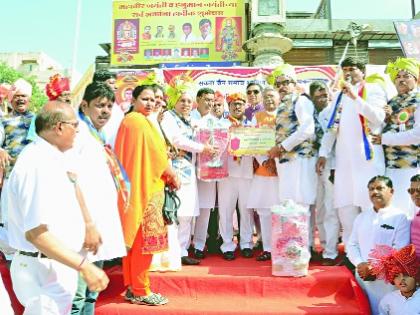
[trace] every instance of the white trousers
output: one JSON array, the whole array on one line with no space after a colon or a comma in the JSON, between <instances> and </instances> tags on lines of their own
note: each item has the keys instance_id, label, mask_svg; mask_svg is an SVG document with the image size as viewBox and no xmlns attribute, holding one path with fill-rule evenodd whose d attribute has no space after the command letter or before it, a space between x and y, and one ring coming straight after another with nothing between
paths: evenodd
<instances>
[{"instance_id":1,"label":"white trousers","mask_svg":"<svg viewBox=\"0 0 420 315\"><path fill-rule=\"evenodd\" d=\"M12 308L10 299L7 291L2 280L1 274L0 276L0 298L1 314L8 315L14 315L14 312Z\"/></svg>"},{"instance_id":2,"label":"white trousers","mask_svg":"<svg viewBox=\"0 0 420 315\"><path fill-rule=\"evenodd\" d=\"M14 291L19 301L25 308L24 315L65 315L70 313L74 296L76 291L78 279L78 275L76 271L52 259L24 256L16 252L12 260L10 272Z\"/></svg>"},{"instance_id":3,"label":"white trousers","mask_svg":"<svg viewBox=\"0 0 420 315\"><path fill-rule=\"evenodd\" d=\"M193 242L194 244L194 248L203 251L206 243L208 227L211 209L207 208L200 208L200 214L196 219L195 225Z\"/></svg>"},{"instance_id":4,"label":"white trousers","mask_svg":"<svg viewBox=\"0 0 420 315\"><path fill-rule=\"evenodd\" d=\"M263 250L266 251L271 252L271 231L272 223L271 219L272 217L270 208L261 208L256 210L259 216L261 235L262 242L263 246Z\"/></svg>"},{"instance_id":5,"label":"white trousers","mask_svg":"<svg viewBox=\"0 0 420 315\"><path fill-rule=\"evenodd\" d=\"M338 213L339 219L343 229L343 233L342 238L344 245L347 247L348 242L352 231L353 225L353 223L355 219L360 212L361 211L360 207L354 206L347 206L339 208L338 209Z\"/></svg>"},{"instance_id":6,"label":"white trousers","mask_svg":"<svg viewBox=\"0 0 420 315\"><path fill-rule=\"evenodd\" d=\"M219 183L219 230L223 240L223 243L221 247L222 252L230 251L234 251L236 247L233 241L233 215L235 211L237 200L240 213L240 249L253 248L252 235L252 209L247 209L247 201L250 193L251 179L229 177Z\"/></svg>"},{"instance_id":7,"label":"white trousers","mask_svg":"<svg viewBox=\"0 0 420 315\"><path fill-rule=\"evenodd\" d=\"M369 301L370 306L372 315L379 315L379 305L380 301L386 294L395 290L395 288L393 285L385 283L383 280L367 281L362 280L356 271L355 276L356 280L359 284L367 296Z\"/></svg>"},{"instance_id":8,"label":"white trousers","mask_svg":"<svg viewBox=\"0 0 420 315\"><path fill-rule=\"evenodd\" d=\"M316 208L316 223L319 233L320 242L324 249L323 254L323 258L327 258L334 259L338 255L337 246L340 228L340 224L337 210L333 206L333 185L329 179L330 173L330 169L325 169L321 176L318 177L318 182L316 202L315 206Z\"/></svg>"},{"instance_id":9,"label":"white trousers","mask_svg":"<svg viewBox=\"0 0 420 315\"><path fill-rule=\"evenodd\" d=\"M181 249L181 257L186 256L188 256L188 249L191 243L191 234L193 221L194 217L192 216L179 216L178 218L179 222L178 229L178 237L179 245Z\"/></svg>"}]
</instances>

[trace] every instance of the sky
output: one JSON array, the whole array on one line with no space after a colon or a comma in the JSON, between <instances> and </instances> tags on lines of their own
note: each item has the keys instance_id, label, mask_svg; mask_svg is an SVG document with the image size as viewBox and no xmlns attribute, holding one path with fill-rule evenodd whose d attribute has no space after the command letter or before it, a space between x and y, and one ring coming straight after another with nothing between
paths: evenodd
<instances>
[{"instance_id":1,"label":"sky","mask_svg":"<svg viewBox=\"0 0 420 315\"><path fill-rule=\"evenodd\" d=\"M57 61L65 68L71 68L73 61L77 8L78 1L81 1L80 32L76 57L76 70L81 74L94 62L97 55L105 55L104 51L99 47L99 43L111 43L112 0L0 0L0 11L2 15L0 19L0 35L1 41L0 52L43 52ZM381 19L404 20L411 18L411 0L331 0L333 18L340 19ZM314 12L318 6L320 0L284 0L287 11L305 11ZM416 12L420 11L420 0L415 0ZM158 0L147 0L154 2Z\"/></svg>"}]
</instances>

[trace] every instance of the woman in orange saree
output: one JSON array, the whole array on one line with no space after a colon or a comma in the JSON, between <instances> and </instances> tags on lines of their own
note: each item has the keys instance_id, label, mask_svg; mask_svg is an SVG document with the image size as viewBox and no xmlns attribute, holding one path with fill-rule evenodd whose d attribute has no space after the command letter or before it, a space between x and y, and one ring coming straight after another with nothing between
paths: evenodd
<instances>
[{"instance_id":1,"label":"woman in orange saree","mask_svg":"<svg viewBox=\"0 0 420 315\"><path fill-rule=\"evenodd\" d=\"M153 111L155 104L155 99L153 87L145 85L139 85L133 92L133 111L126 116L122 122L116 139L115 150L118 157L126 171L131 183L131 192L129 204L126 208L121 200L119 200L120 212L126 246L128 250L127 256L123 258L123 266L124 284L128 287L125 298L133 304L162 305L168 302L167 298L151 291L148 271L152 260L153 254L166 250L168 246L167 230L162 215L162 208L164 200L164 191L165 183L174 188L179 188L178 178L168 162L166 146L158 131L146 117Z\"/></svg>"}]
</instances>

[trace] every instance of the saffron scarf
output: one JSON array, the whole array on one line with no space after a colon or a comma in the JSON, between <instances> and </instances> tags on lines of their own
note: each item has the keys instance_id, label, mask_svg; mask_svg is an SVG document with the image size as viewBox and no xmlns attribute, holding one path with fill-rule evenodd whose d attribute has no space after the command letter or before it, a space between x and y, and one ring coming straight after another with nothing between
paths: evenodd
<instances>
[{"instance_id":1,"label":"saffron scarf","mask_svg":"<svg viewBox=\"0 0 420 315\"><path fill-rule=\"evenodd\" d=\"M80 112L79 113L79 117L88 127L91 135L102 145L103 145L106 159L109 168L119 197L123 201L124 205L124 209L126 209L128 205L130 194L130 182L125 170L119 161L116 155L113 151L109 145L105 144L105 136L103 132L97 130L94 126L92 122L89 117Z\"/></svg>"},{"instance_id":2,"label":"saffron scarf","mask_svg":"<svg viewBox=\"0 0 420 315\"><path fill-rule=\"evenodd\" d=\"M342 111L342 107L341 100L342 102L343 91L341 91L337 98L332 115L331 116L328 123L327 128L333 132L337 133L340 122L341 115ZM362 136L364 149L365 157L367 161L371 161L373 158L373 148L368 138L369 132L369 128L365 117L359 114L359 119L361 124L362 130ZM365 100L366 100L367 96L365 85L366 84L362 84L358 92L358 96Z\"/></svg>"}]
</instances>

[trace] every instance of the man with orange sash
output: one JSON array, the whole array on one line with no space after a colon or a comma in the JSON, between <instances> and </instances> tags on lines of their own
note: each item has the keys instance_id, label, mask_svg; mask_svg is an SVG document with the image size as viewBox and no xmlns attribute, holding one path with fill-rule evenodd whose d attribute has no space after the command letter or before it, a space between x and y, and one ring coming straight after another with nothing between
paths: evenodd
<instances>
[{"instance_id":1,"label":"man with orange sash","mask_svg":"<svg viewBox=\"0 0 420 315\"><path fill-rule=\"evenodd\" d=\"M322 138L317 167L318 172L325 168L326 159L331 153L335 142L336 164L334 187L334 207L338 209L339 218L343 228L343 242L347 244L352 228L353 222L360 211L368 208L370 204L367 183L374 176L384 174L385 168L384 157L382 147L378 145L372 145L369 140L370 134L380 134L385 115L384 108L387 102L386 92L378 83L366 83L365 78L365 64L352 57L348 57L340 64L345 78L342 89L333 98L333 105L332 114L327 127L327 131Z\"/></svg>"}]
</instances>

